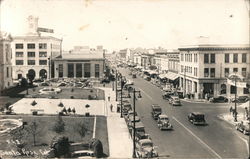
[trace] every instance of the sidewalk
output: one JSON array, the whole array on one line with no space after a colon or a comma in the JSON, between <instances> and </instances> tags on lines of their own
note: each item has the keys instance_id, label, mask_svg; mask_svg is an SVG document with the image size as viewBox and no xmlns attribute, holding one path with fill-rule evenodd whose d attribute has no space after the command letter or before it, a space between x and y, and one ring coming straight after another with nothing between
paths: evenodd
<instances>
[{"instance_id":1,"label":"sidewalk","mask_svg":"<svg viewBox=\"0 0 250 159\"><path fill-rule=\"evenodd\" d=\"M185 99L180 99L183 101L193 103L210 103L208 100L204 99L193 99L183 98Z\"/></svg>"},{"instance_id":2,"label":"sidewalk","mask_svg":"<svg viewBox=\"0 0 250 159\"><path fill-rule=\"evenodd\" d=\"M124 118L120 118L120 113L116 112L118 102L115 101L115 91L112 91L112 88L108 88L100 87L99 88L105 91L105 101L106 107L105 114L107 117L107 123L108 131L109 137L108 135L109 144L109 148L110 154L109 158L132 158L133 150L133 143L131 138L126 124ZM110 107L111 103L113 106L113 110L111 113ZM107 100L110 95L110 101Z\"/></svg>"},{"instance_id":3,"label":"sidewalk","mask_svg":"<svg viewBox=\"0 0 250 159\"><path fill-rule=\"evenodd\" d=\"M234 115L233 117L232 113L226 113L218 115L218 119L219 118L227 122L232 125L234 125L242 121L243 120L247 120L245 116L244 110L242 109L238 109L237 122L234 121Z\"/></svg>"}]
</instances>

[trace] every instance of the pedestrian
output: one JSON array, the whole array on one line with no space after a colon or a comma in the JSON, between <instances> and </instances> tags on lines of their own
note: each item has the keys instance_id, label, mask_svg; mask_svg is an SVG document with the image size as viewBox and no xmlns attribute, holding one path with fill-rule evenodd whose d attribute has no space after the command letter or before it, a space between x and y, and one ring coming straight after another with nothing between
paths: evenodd
<instances>
[{"instance_id":1,"label":"pedestrian","mask_svg":"<svg viewBox=\"0 0 250 159\"><path fill-rule=\"evenodd\" d=\"M110 96L108 96L108 101L110 101Z\"/></svg>"},{"instance_id":2,"label":"pedestrian","mask_svg":"<svg viewBox=\"0 0 250 159\"><path fill-rule=\"evenodd\" d=\"M113 109L113 105L111 103L110 107L111 113Z\"/></svg>"},{"instance_id":3,"label":"pedestrian","mask_svg":"<svg viewBox=\"0 0 250 159\"><path fill-rule=\"evenodd\" d=\"M232 105L229 110L230 112L231 115L233 111Z\"/></svg>"}]
</instances>

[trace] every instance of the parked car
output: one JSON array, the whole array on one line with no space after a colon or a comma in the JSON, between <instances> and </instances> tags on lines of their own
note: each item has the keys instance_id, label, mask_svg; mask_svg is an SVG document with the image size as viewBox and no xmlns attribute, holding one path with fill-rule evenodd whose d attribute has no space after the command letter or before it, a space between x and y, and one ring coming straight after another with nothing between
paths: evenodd
<instances>
[{"instance_id":1,"label":"parked car","mask_svg":"<svg viewBox=\"0 0 250 159\"><path fill-rule=\"evenodd\" d=\"M132 73L132 78L136 78L137 77L135 73L133 75Z\"/></svg>"},{"instance_id":2,"label":"parked car","mask_svg":"<svg viewBox=\"0 0 250 159\"><path fill-rule=\"evenodd\" d=\"M151 112L152 116L155 120L159 118L158 117L162 112L162 110L160 106L156 104L152 104L154 105L151 105L152 111Z\"/></svg>"},{"instance_id":3,"label":"parked car","mask_svg":"<svg viewBox=\"0 0 250 159\"><path fill-rule=\"evenodd\" d=\"M128 126L132 126L133 128L133 123L136 122L135 123L140 121L140 117L139 116L135 116L135 121L134 118L133 116L129 116L127 123Z\"/></svg>"},{"instance_id":4,"label":"parked car","mask_svg":"<svg viewBox=\"0 0 250 159\"><path fill-rule=\"evenodd\" d=\"M62 82L58 84L57 83L57 87L62 87L67 86L67 83L63 82Z\"/></svg>"},{"instance_id":5,"label":"parked car","mask_svg":"<svg viewBox=\"0 0 250 159\"><path fill-rule=\"evenodd\" d=\"M239 103L244 103L250 100L250 97L248 96L238 96L240 97L236 98L236 102ZM235 98L234 98L230 101L234 103L235 102Z\"/></svg>"},{"instance_id":6,"label":"parked car","mask_svg":"<svg viewBox=\"0 0 250 159\"><path fill-rule=\"evenodd\" d=\"M43 82L38 85L40 86L49 86L50 84L46 82Z\"/></svg>"},{"instance_id":7,"label":"parked car","mask_svg":"<svg viewBox=\"0 0 250 159\"><path fill-rule=\"evenodd\" d=\"M197 112L193 112L188 115L188 119L192 124L197 125L206 125L205 116L203 113Z\"/></svg>"},{"instance_id":8,"label":"parked car","mask_svg":"<svg viewBox=\"0 0 250 159\"><path fill-rule=\"evenodd\" d=\"M161 115L158 116L157 125L158 126L160 130L172 130L173 128L174 127L170 124L168 116L166 115L161 114Z\"/></svg>"},{"instance_id":9,"label":"parked car","mask_svg":"<svg viewBox=\"0 0 250 159\"><path fill-rule=\"evenodd\" d=\"M123 115L125 115L125 117L128 113L128 111L132 110L131 104L123 104Z\"/></svg>"},{"instance_id":10,"label":"parked car","mask_svg":"<svg viewBox=\"0 0 250 159\"><path fill-rule=\"evenodd\" d=\"M241 121L241 122L236 124L236 130L240 131L241 132L246 135L249 135L250 133L249 121Z\"/></svg>"},{"instance_id":11,"label":"parked car","mask_svg":"<svg viewBox=\"0 0 250 159\"><path fill-rule=\"evenodd\" d=\"M138 141L140 137L145 135L146 134L144 125L143 124L140 120L139 122L136 122L135 125L135 139ZM130 125L129 127L128 125L129 131L130 132L132 139L134 135L133 133L134 129L133 125Z\"/></svg>"},{"instance_id":12,"label":"parked car","mask_svg":"<svg viewBox=\"0 0 250 159\"><path fill-rule=\"evenodd\" d=\"M110 80L107 78L103 78L105 79L101 79L100 83L102 84L106 83L110 83Z\"/></svg>"},{"instance_id":13,"label":"parked car","mask_svg":"<svg viewBox=\"0 0 250 159\"><path fill-rule=\"evenodd\" d=\"M134 112L134 111L130 110L131 111L128 111L127 115L124 116L126 123L128 121L130 117L133 117L134 113L135 113L135 116L137 116L137 112Z\"/></svg>"},{"instance_id":14,"label":"parked car","mask_svg":"<svg viewBox=\"0 0 250 159\"><path fill-rule=\"evenodd\" d=\"M168 92L164 92L162 95L163 99L169 100L170 99L173 94L174 96L174 93Z\"/></svg>"},{"instance_id":15,"label":"parked car","mask_svg":"<svg viewBox=\"0 0 250 159\"><path fill-rule=\"evenodd\" d=\"M170 96L169 100L169 104L173 105L174 106L180 106L181 104L179 96Z\"/></svg>"},{"instance_id":16,"label":"parked car","mask_svg":"<svg viewBox=\"0 0 250 159\"><path fill-rule=\"evenodd\" d=\"M210 102L217 103L223 103L228 102L228 98L227 98L223 96L219 96L217 97L213 97L209 99Z\"/></svg>"},{"instance_id":17,"label":"parked car","mask_svg":"<svg viewBox=\"0 0 250 159\"><path fill-rule=\"evenodd\" d=\"M148 139L144 139L142 140L138 140L140 141L136 143L136 157L141 158L149 158L158 157L158 152L156 151L154 146L152 140Z\"/></svg>"},{"instance_id":18,"label":"parked car","mask_svg":"<svg viewBox=\"0 0 250 159\"><path fill-rule=\"evenodd\" d=\"M152 80L151 79L151 77L147 76L145 76L144 79L148 81Z\"/></svg>"}]
</instances>

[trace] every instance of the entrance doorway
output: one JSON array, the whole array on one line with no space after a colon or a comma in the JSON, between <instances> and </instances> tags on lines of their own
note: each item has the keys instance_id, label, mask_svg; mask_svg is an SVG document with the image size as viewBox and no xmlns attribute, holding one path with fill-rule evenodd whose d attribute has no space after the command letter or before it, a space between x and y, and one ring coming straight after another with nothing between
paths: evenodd
<instances>
[{"instance_id":1,"label":"entrance doorway","mask_svg":"<svg viewBox=\"0 0 250 159\"><path fill-rule=\"evenodd\" d=\"M204 87L203 92L203 98L205 98L205 95L208 94L208 97L213 97L214 93L214 83L203 83L203 89Z\"/></svg>"}]
</instances>

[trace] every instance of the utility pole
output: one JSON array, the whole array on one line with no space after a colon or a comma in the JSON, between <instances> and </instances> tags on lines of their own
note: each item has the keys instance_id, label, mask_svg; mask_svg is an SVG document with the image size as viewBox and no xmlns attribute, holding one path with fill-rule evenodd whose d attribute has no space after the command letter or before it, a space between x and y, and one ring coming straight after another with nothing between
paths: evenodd
<instances>
[{"instance_id":1,"label":"utility pole","mask_svg":"<svg viewBox=\"0 0 250 159\"><path fill-rule=\"evenodd\" d=\"M184 65L184 75L183 88L183 95L185 99L186 93L186 67Z\"/></svg>"},{"instance_id":2,"label":"utility pole","mask_svg":"<svg viewBox=\"0 0 250 159\"><path fill-rule=\"evenodd\" d=\"M235 116L233 117L235 117L234 121L237 122L237 98L236 100L237 94L237 87L236 82L237 78L236 80L236 74L234 78L235 82L235 114L234 112Z\"/></svg>"}]
</instances>

